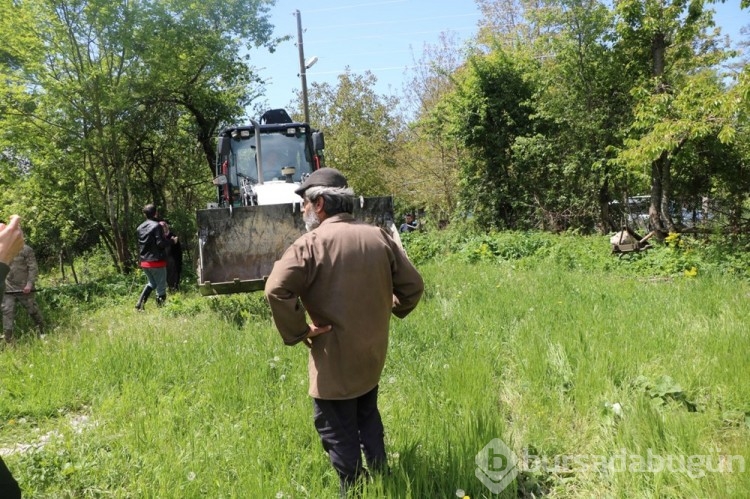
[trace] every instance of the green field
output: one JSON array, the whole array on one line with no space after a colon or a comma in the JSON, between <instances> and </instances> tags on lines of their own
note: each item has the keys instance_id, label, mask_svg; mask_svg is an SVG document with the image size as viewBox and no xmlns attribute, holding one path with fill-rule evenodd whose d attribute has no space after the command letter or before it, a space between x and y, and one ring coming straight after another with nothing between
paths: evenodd
<instances>
[{"instance_id":1,"label":"green field","mask_svg":"<svg viewBox=\"0 0 750 499\"><path fill-rule=\"evenodd\" d=\"M390 354L379 389L392 473L365 485L362 497L452 498L462 491L472 498L495 496L476 476L478 452L498 438L517 456L520 473L500 497L746 497L750 486L750 359L747 354L750 290L748 279L689 269L656 275L623 271L620 266L637 264L606 255L606 245L595 239L589 246L602 251L604 265L577 268L561 249L536 260L485 258L480 244L472 256L420 259L426 250L415 243L412 251L427 284L423 302L406 320L392 320ZM201 299L193 290L175 294L163 310L150 305L141 315L132 310L138 288L132 286L97 303L88 298L59 312L57 329L40 341L24 336L16 347L0 351L0 449L28 498L88 497L265 498L335 497L339 486L312 424L307 387L307 349L284 347L273 326L266 305L258 294Z\"/></svg>"}]
</instances>

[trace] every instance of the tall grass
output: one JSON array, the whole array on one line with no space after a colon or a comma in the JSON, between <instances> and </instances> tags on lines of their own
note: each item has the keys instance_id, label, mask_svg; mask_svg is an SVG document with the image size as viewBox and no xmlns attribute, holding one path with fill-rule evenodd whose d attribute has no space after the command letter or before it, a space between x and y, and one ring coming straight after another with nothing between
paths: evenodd
<instances>
[{"instance_id":1,"label":"tall grass","mask_svg":"<svg viewBox=\"0 0 750 499\"><path fill-rule=\"evenodd\" d=\"M392 474L365 484L362 497L454 497L459 488L474 498L493 495L475 476L477 452L498 437L529 465L502 496L609 497L744 497L750 488L750 471L741 472L738 458L720 472L690 473L674 464L679 457L698 456L711 463L739 456L750 465L748 414L750 410L750 361L746 353L750 287L746 281L713 273L657 279L576 266L576 253L599 244L591 240L575 248L520 241L516 246L547 254L537 261L490 259L498 247L473 256L470 248L455 258L426 259L419 265L428 286L422 303L406 320L393 319L389 356L379 389ZM106 306L85 307L58 322L58 328L40 342L25 336L15 348L0 352L0 448L15 449L4 457L28 497L296 497L335 497L339 485L313 427L307 388L307 349L283 347L260 295L201 298L192 291L175 294L164 309L133 312L136 289L130 297L107 294ZM653 461L646 473L592 466L597 457L633 460L636 455ZM553 466L558 456L577 456L576 466ZM675 457L673 465L657 469L655 458Z\"/></svg>"}]
</instances>

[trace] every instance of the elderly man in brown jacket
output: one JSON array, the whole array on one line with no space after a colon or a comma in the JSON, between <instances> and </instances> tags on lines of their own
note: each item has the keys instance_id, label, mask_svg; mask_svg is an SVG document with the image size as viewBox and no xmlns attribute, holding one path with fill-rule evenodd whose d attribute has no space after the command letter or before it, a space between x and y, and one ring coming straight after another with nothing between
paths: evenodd
<instances>
[{"instance_id":1,"label":"elderly man in brown jacket","mask_svg":"<svg viewBox=\"0 0 750 499\"><path fill-rule=\"evenodd\" d=\"M342 497L363 471L361 448L370 471L387 470L383 425L377 405L378 382L385 363L391 313L402 319L416 307L424 288L422 278L396 242L382 229L355 220L352 215L354 198L345 177L334 168L323 168L311 174L296 191L304 200L304 220L309 231L292 244L275 264L264 289L277 327L286 345L304 343L309 349L309 393L314 403L314 420L324 448L340 478Z\"/></svg>"}]
</instances>

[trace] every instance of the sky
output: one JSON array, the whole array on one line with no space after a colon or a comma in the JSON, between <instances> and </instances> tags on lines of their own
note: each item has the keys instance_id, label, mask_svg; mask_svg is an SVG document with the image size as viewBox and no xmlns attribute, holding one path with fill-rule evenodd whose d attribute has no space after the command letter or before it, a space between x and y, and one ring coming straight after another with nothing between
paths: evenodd
<instances>
[{"instance_id":1,"label":"sky","mask_svg":"<svg viewBox=\"0 0 750 499\"><path fill-rule=\"evenodd\" d=\"M349 69L351 73L360 74L370 70L378 80L373 90L380 95L402 95L404 82L408 81L408 71L422 55L425 45L436 45L442 32L450 32L461 40L467 40L476 35L481 13L473 0L317 0L313 2L303 2L299 0L278 0L269 12L276 36L290 35L291 39L281 44L272 55L266 50L254 50L251 54L251 63L267 83L265 97L268 108L288 107L295 97L295 91L301 91L299 51L297 47L297 19L295 12L299 9L303 31L303 50L306 61L315 56L319 60L305 73L309 95L312 82L337 84L337 76ZM750 10L739 10L740 0L727 0L714 6L716 24L735 42L740 40L740 27L750 25Z\"/></svg>"},{"instance_id":2,"label":"sky","mask_svg":"<svg viewBox=\"0 0 750 499\"><path fill-rule=\"evenodd\" d=\"M251 53L251 64L260 69L260 76L267 82L266 98L270 107L286 107L295 97L295 91L301 91L299 52L297 46L297 19L294 13L299 9L303 31L303 48L306 61L314 56L318 57L317 63L306 71L308 94L313 82L337 84L337 76L349 68L352 73L360 74L369 69L378 80L375 90L378 94L401 95L405 70L421 57L425 43L436 44L442 32L451 31L463 40L476 35L480 13L473 0L318 0L311 2L296 0L278 0L270 13L276 36L291 35L291 40L279 46L274 54L256 50Z\"/></svg>"}]
</instances>

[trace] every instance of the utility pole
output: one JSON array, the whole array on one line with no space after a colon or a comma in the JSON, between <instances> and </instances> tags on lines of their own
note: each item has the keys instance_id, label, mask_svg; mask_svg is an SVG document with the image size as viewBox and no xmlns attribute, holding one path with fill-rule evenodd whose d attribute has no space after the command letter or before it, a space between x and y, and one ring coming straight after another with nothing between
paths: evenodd
<instances>
[{"instance_id":1,"label":"utility pole","mask_svg":"<svg viewBox=\"0 0 750 499\"><path fill-rule=\"evenodd\" d=\"M297 20L298 49L299 53L300 70L300 74L302 89L303 110L305 123L310 124L306 76L306 68L303 45L302 28L301 15L299 10L296 10L295 13Z\"/></svg>"}]
</instances>

